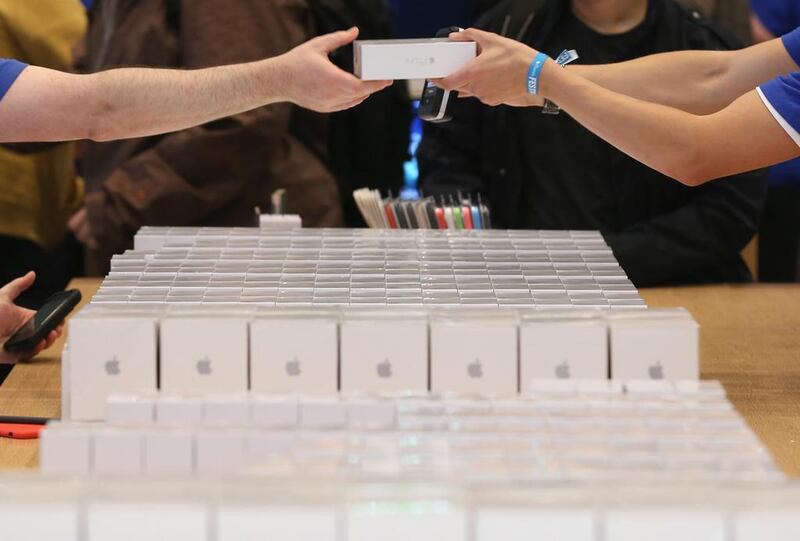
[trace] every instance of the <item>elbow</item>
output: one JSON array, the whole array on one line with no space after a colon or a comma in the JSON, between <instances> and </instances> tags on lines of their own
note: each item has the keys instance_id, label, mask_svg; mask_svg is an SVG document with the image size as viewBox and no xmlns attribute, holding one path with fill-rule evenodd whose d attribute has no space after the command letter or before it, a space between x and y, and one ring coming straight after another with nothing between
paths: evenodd
<instances>
[{"instance_id":1,"label":"elbow","mask_svg":"<svg viewBox=\"0 0 800 541\"><path fill-rule=\"evenodd\" d=\"M692 168L687 168L676 172L674 175L669 175L682 184L689 187L697 187L702 185L711 180L710 176L705 175L702 171Z\"/></svg>"},{"instance_id":2,"label":"elbow","mask_svg":"<svg viewBox=\"0 0 800 541\"><path fill-rule=\"evenodd\" d=\"M85 129L85 138L97 142L107 142L120 138L120 129L121 121L118 109L114 106L113 102L102 95L93 95L90 99L89 110L86 116Z\"/></svg>"},{"instance_id":3,"label":"elbow","mask_svg":"<svg viewBox=\"0 0 800 541\"><path fill-rule=\"evenodd\" d=\"M91 116L87 123L86 132L86 139L96 142L108 142L119 138L114 121L110 119L114 116L109 111L95 113Z\"/></svg>"},{"instance_id":4,"label":"elbow","mask_svg":"<svg viewBox=\"0 0 800 541\"><path fill-rule=\"evenodd\" d=\"M685 148L679 151L677 156L673 159L661 170L664 174L676 180L685 186L694 187L702 185L719 176L712 173L707 160L703 153L695 149Z\"/></svg>"}]
</instances>

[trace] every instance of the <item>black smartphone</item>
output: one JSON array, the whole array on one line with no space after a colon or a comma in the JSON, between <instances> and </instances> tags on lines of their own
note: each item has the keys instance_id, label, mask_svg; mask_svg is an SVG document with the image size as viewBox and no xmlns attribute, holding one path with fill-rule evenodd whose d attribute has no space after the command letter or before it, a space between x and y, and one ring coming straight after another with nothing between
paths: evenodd
<instances>
[{"instance_id":1,"label":"black smartphone","mask_svg":"<svg viewBox=\"0 0 800 541\"><path fill-rule=\"evenodd\" d=\"M77 289L57 293L48 298L43 305L4 345L4 349L11 353L24 353L32 350L54 330L78 304L81 299L81 294Z\"/></svg>"},{"instance_id":2,"label":"black smartphone","mask_svg":"<svg viewBox=\"0 0 800 541\"><path fill-rule=\"evenodd\" d=\"M458 92L442 90L426 79L422 97L421 97L418 115L422 120L433 123L444 123L453 120L453 112L458 96ZM438 31L436 37L439 38L447 38L451 33L463 30L458 27L448 27Z\"/></svg>"}]
</instances>

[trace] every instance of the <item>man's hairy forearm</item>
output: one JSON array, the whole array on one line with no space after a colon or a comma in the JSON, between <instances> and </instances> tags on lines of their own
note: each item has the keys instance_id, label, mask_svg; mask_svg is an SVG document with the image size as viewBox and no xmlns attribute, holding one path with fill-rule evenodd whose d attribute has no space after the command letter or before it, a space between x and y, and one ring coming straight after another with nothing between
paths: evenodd
<instances>
[{"instance_id":1,"label":"man's hairy forearm","mask_svg":"<svg viewBox=\"0 0 800 541\"><path fill-rule=\"evenodd\" d=\"M607 89L646 101L676 108L689 112L703 115L718 112L755 87L777 76L796 69L786 53L780 40L776 40L738 51L683 51L658 54L612 65L578 66L567 68Z\"/></svg>"},{"instance_id":2,"label":"man's hairy forearm","mask_svg":"<svg viewBox=\"0 0 800 541\"><path fill-rule=\"evenodd\" d=\"M274 61L267 60L255 64L227 66L182 72L135 69L121 69L84 76L90 103L94 104L91 122L88 126L87 138L100 141L153 135L167 131L176 131L223 117L234 115L265 105L288 99L281 91L280 66Z\"/></svg>"},{"instance_id":3,"label":"man's hairy forearm","mask_svg":"<svg viewBox=\"0 0 800 541\"><path fill-rule=\"evenodd\" d=\"M21 74L0 103L0 142L63 141L88 138L100 141L148 136L183 129L284 100L318 112L332 112L353 107L388 85L391 81L361 81L333 65L328 57L331 52L352 42L358 36L358 29L354 28L318 37L280 56L258 62L190 71L135 68L114 70L90 75L74 75L37 67L29 67Z\"/></svg>"}]
</instances>

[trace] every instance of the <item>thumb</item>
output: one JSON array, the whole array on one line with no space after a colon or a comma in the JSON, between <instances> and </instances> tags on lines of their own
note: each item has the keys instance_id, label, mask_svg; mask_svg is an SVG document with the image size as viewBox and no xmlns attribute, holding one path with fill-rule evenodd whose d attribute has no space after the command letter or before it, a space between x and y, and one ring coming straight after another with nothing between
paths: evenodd
<instances>
[{"instance_id":1,"label":"thumb","mask_svg":"<svg viewBox=\"0 0 800 541\"><path fill-rule=\"evenodd\" d=\"M312 42L315 48L316 48L322 52L329 53L339 48L347 45L353 42L359 35L359 30L356 26L346 31L341 31L328 34L315 38Z\"/></svg>"},{"instance_id":2,"label":"thumb","mask_svg":"<svg viewBox=\"0 0 800 541\"><path fill-rule=\"evenodd\" d=\"M14 280L2 288L0 290L0 295L2 295L13 301L26 290L33 285L36 277L35 273L31 271L22 277Z\"/></svg>"}]
</instances>

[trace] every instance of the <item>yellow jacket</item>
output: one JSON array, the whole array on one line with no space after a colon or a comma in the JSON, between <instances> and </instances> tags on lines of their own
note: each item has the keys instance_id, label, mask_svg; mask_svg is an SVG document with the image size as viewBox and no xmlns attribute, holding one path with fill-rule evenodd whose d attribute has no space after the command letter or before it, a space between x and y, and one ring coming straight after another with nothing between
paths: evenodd
<instances>
[{"instance_id":1,"label":"yellow jacket","mask_svg":"<svg viewBox=\"0 0 800 541\"><path fill-rule=\"evenodd\" d=\"M75 144L62 144L37 152L23 155L0 145L0 234L27 239L45 247L51 247L62 240L66 232L66 222L70 215L79 209L83 201L83 183L75 174ZM63 70L69 69L72 62L72 47L86 32L87 20L85 10L79 0L0 0L0 57L12 58L35 65Z\"/></svg>"}]
</instances>

